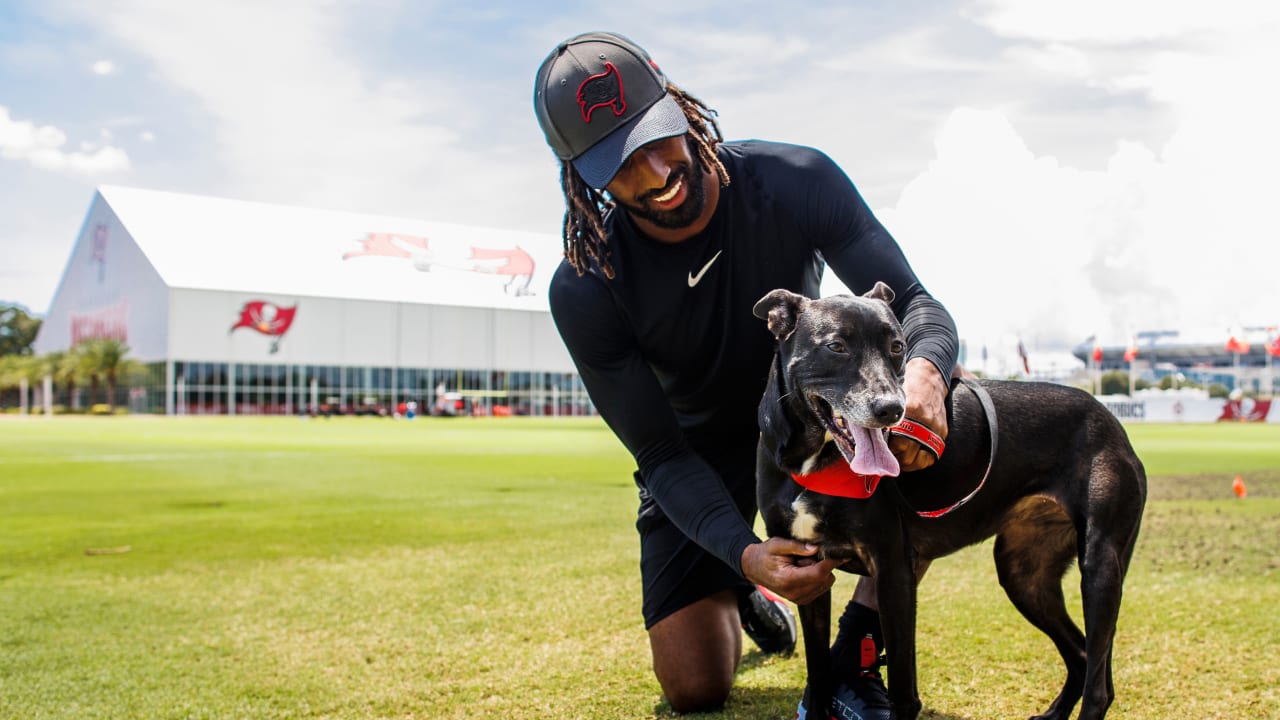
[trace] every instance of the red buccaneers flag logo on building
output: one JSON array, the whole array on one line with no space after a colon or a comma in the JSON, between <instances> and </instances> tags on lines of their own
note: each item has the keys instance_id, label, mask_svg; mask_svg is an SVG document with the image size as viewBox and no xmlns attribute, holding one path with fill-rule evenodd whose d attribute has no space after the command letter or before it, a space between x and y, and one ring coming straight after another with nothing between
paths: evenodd
<instances>
[{"instance_id":1,"label":"red buccaneers flag logo on building","mask_svg":"<svg viewBox=\"0 0 1280 720\"><path fill-rule=\"evenodd\" d=\"M270 354L278 352L280 340L290 327L297 310L297 306L285 308L266 301L256 300L247 302L241 307L239 320L230 328L229 333L244 327L250 328L259 333L273 338L270 348Z\"/></svg>"}]
</instances>

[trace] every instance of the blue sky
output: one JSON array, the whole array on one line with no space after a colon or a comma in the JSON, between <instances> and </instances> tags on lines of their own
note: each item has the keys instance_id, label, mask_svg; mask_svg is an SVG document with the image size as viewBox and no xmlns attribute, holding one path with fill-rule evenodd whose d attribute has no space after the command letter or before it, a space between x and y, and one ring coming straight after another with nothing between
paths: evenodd
<instances>
[{"instance_id":1,"label":"blue sky","mask_svg":"<svg viewBox=\"0 0 1280 720\"><path fill-rule=\"evenodd\" d=\"M1025 341L1032 349L1070 346L1095 333L1119 340L1141 329L1216 328L1280 323L1280 222L1271 208L1280 189L1280 95L1273 90L1280 61L1280 3L1257 1L1114 0L807 3L682 1L633 4L500 2L196 2L147 0L19 1L0 4L0 299L46 311L96 186L110 184L555 233L563 211L554 162L532 118L532 76L543 56L563 37L594 28L623 32L647 47L673 80L718 109L725 135L799 142L823 149L841 164L900 242L928 287L950 307L971 347Z\"/></svg>"}]
</instances>

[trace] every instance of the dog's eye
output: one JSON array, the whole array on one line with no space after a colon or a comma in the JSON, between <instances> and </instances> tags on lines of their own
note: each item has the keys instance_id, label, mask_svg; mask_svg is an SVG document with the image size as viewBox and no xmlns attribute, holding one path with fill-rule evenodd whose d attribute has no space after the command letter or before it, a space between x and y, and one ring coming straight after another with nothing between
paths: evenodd
<instances>
[{"instance_id":1,"label":"dog's eye","mask_svg":"<svg viewBox=\"0 0 1280 720\"><path fill-rule=\"evenodd\" d=\"M831 351L840 354L844 354L848 351L846 345L840 341L832 341L824 346Z\"/></svg>"},{"instance_id":2,"label":"dog's eye","mask_svg":"<svg viewBox=\"0 0 1280 720\"><path fill-rule=\"evenodd\" d=\"M900 340L894 340L891 344L890 349L892 353L896 355L904 352L905 348L905 344Z\"/></svg>"}]
</instances>

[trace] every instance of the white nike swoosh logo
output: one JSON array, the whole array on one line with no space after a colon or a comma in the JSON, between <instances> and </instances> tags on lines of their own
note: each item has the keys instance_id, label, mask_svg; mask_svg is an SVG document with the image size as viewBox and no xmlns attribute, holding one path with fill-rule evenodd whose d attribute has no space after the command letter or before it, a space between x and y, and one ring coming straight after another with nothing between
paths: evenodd
<instances>
[{"instance_id":1,"label":"white nike swoosh logo","mask_svg":"<svg viewBox=\"0 0 1280 720\"><path fill-rule=\"evenodd\" d=\"M688 277L688 286L691 288L695 287L700 281L708 270L716 261L722 252L723 251L718 251L698 272L697 274L690 273Z\"/></svg>"}]
</instances>

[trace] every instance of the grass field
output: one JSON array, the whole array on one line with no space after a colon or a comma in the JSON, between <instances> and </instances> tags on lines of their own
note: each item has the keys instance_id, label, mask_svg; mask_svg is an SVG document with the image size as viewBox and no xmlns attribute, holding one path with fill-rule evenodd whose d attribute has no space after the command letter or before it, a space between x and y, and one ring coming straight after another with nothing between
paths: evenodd
<instances>
[{"instance_id":1,"label":"grass field","mask_svg":"<svg viewBox=\"0 0 1280 720\"><path fill-rule=\"evenodd\" d=\"M199 418L13 418L0 421L0 719L52 718L501 718L505 720L669 717L652 676L640 612L630 459L600 422L589 420ZM1133 425L1129 431L1151 474L1151 497L1126 591L1114 659L1118 718L1280 718L1280 425ZM996 584L988 542L935 564L921 588L920 669L926 719L1022 718L1045 709L1062 679L1053 647L1015 613ZM746 656L738 687L725 711L701 717L743 720L790 719L804 678L801 658L764 658L753 651ZM1250 494L1238 500L1230 487L1241 474ZM837 592L851 592L853 578L841 577ZM1079 605L1074 576L1068 583L1070 602Z\"/></svg>"}]
</instances>

